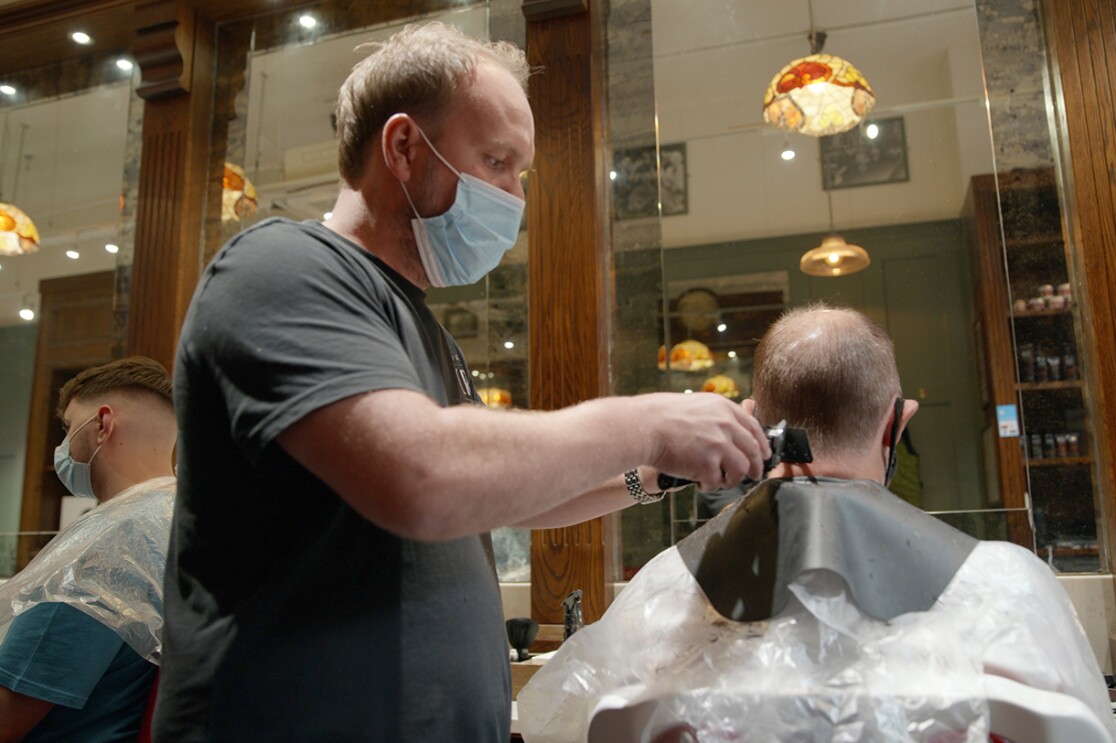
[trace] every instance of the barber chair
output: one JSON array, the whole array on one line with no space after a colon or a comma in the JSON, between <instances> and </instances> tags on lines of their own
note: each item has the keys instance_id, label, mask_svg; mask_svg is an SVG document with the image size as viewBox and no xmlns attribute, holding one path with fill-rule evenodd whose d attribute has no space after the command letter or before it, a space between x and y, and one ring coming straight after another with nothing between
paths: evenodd
<instances>
[{"instance_id":1,"label":"barber chair","mask_svg":"<svg viewBox=\"0 0 1116 743\"><path fill-rule=\"evenodd\" d=\"M1056 692L1038 690L1001 677L985 676L984 681L991 733L989 740L996 743L1111 743L1108 733L1092 711L1077 698ZM621 688L600 700L591 715L587 738L588 743L694 743L703 739L700 732L688 733L691 729L687 724L665 721L657 713L668 701L662 697L644 698L642 686Z\"/></svg>"}]
</instances>

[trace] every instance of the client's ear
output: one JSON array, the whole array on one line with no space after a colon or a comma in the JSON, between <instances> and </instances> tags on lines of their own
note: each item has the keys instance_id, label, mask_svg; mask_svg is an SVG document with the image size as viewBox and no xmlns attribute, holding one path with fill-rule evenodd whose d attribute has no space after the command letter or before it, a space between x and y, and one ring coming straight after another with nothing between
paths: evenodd
<instances>
[{"instance_id":1,"label":"client's ear","mask_svg":"<svg viewBox=\"0 0 1116 743\"><path fill-rule=\"evenodd\" d=\"M750 397L745 399L740 403L745 413L754 417L755 401Z\"/></svg>"}]
</instances>

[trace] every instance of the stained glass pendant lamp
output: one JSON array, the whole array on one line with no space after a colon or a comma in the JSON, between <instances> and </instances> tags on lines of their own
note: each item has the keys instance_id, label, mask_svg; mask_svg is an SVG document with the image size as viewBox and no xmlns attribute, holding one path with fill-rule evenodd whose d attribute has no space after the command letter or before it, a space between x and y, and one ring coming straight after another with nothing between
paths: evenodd
<instances>
[{"instance_id":1,"label":"stained glass pendant lamp","mask_svg":"<svg viewBox=\"0 0 1116 743\"><path fill-rule=\"evenodd\" d=\"M875 103L875 94L865 78L850 62L837 56L821 53L826 34L810 30L811 52L809 56L793 60L779 71L772 80L764 95L763 113L765 121L779 129L820 137L844 132L856 126L871 110Z\"/></svg>"},{"instance_id":2,"label":"stained glass pendant lamp","mask_svg":"<svg viewBox=\"0 0 1116 743\"><path fill-rule=\"evenodd\" d=\"M253 185L239 166L226 162L224 166L222 185L222 222L237 222L256 213L258 206L258 200L257 193Z\"/></svg>"},{"instance_id":3,"label":"stained glass pendant lamp","mask_svg":"<svg viewBox=\"0 0 1116 743\"><path fill-rule=\"evenodd\" d=\"M16 256L38 252L40 240L38 230L28 215L13 204L5 202L0 194L0 256ZM28 125L23 123L20 135L18 152L16 160L17 165L13 188L13 197L19 181L19 166L23 161L23 143ZM3 157L7 153L0 153L0 166L4 161ZM4 168L0 167L0 173Z\"/></svg>"},{"instance_id":4,"label":"stained glass pendant lamp","mask_svg":"<svg viewBox=\"0 0 1116 743\"><path fill-rule=\"evenodd\" d=\"M7 256L16 256L37 252L39 247L39 235L36 227L29 217L20 209L12 204L0 202L0 255Z\"/></svg>"},{"instance_id":5,"label":"stained glass pendant lamp","mask_svg":"<svg viewBox=\"0 0 1116 743\"><path fill-rule=\"evenodd\" d=\"M800 260L800 270L807 275L825 277L846 276L864 269L870 265L870 256L865 249L857 245L848 244L842 237L833 231L832 196L827 191L830 219L830 233L822 240L821 244L803 254Z\"/></svg>"}]
</instances>

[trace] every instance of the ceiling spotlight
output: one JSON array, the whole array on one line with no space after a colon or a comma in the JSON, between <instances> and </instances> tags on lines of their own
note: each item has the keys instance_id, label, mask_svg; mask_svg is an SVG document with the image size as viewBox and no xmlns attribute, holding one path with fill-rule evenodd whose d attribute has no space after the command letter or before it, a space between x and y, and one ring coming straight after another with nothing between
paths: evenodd
<instances>
[{"instance_id":1,"label":"ceiling spotlight","mask_svg":"<svg viewBox=\"0 0 1116 743\"><path fill-rule=\"evenodd\" d=\"M88 45L92 43L92 38L87 33L80 31L76 31L71 34L72 41L82 45Z\"/></svg>"},{"instance_id":2,"label":"ceiling spotlight","mask_svg":"<svg viewBox=\"0 0 1116 743\"><path fill-rule=\"evenodd\" d=\"M514 342L509 340L504 342L504 347L509 350L513 349L515 345Z\"/></svg>"},{"instance_id":3,"label":"ceiling spotlight","mask_svg":"<svg viewBox=\"0 0 1116 743\"><path fill-rule=\"evenodd\" d=\"M879 128L877 124L871 122L865 129L865 134L868 139L876 139L879 134Z\"/></svg>"},{"instance_id":4,"label":"ceiling spotlight","mask_svg":"<svg viewBox=\"0 0 1116 743\"><path fill-rule=\"evenodd\" d=\"M28 307L24 307L19 310L19 314L20 318L26 321L30 321L34 320L35 316L35 312Z\"/></svg>"},{"instance_id":5,"label":"ceiling spotlight","mask_svg":"<svg viewBox=\"0 0 1116 743\"><path fill-rule=\"evenodd\" d=\"M734 351L729 351L727 354L728 358L733 359L737 358L738 355L736 351L732 350Z\"/></svg>"},{"instance_id":6,"label":"ceiling spotlight","mask_svg":"<svg viewBox=\"0 0 1116 743\"><path fill-rule=\"evenodd\" d=\"M609 173L609 177L611 181L615 181L617 179L618 175L616 171L612 169Z\"/></svg>"},{"instance_id":7,"label":"ceiling spotlight","mask_svg":"<svg viewBox=\"0 0 1116 743\"><path fill-rule=\"evenodd\" d=\"M66 251L65 255L70 259L75 260L80 257L80 253L76 250L71 249Z\"/></svg>"},{"instance_id":8,"label":"ceiling spotlight","mask_svg":"<svg viewBox=\"0 0 1116 743\"><path fill-rule=\"evenodd\" d=\"M333 215L333 211L328 211L323 214L323 220L327 220L331 219Z\"/></svg>"},{"instance_id":9,"label":"ceiling spotlight","mask_svg":"<svg viewBox=\"0 0 1116 743\"><path fill-rule=\"evenodd\" d=\"M118 253L119 249L117 245L109 243L104 246L106 251L112 254Z\"/></svg>"},{"instance_id":10,"label":"ceiling spotlight","mask_svg":"<svg viewBox=\"0 0 1116 743\"><path fill-rule=\"evenodd\" d=\"M793 149L784 149L781 153L781 158L785 161L790 161L796 158L796 153Z\"/></svg>"},{"instance_id":11,"label":"ceiling spotlight","mask_svg":"<svg viewBox=\"0 0 1116 743\"><path fill-rule=\"evenodd\" d=\"M118 68L123 71L131 71L134 67L133 62L124 57L117 59L115 63Z\"/></svg>"},{"instance_id":12,"label":"ceiling spotlight","mask_svg":"<svg viewBox=\"0 0 1116 743\"><path fill-rule=\"evenodd\" d=\"M299 24L306 29L310 29L315 27L318 23L317 19L310 15L306 14L299 17Z\"/></svg>"},{"instance_id":13,"label":"ceiling spotlight","mask_svg":"<svg viewBox=\"0 0 1116 743\"><path fill-rule=\"evenodd\" d=\"M0 93L10 96L16 95L17 89L11 85L7 84L0 84Z\"/></svg>"},{"instance_id":14,"label":"ceiling spotlight","mask_svg":"<svg viewBox=\"0 0 1116 743\"><path fill-rule=\"evenodd\" d=\"M720 332L725 332L727 329L727 324L723 323L720 323L717 327L717 331Z\"/></svg>"}]
</instances>

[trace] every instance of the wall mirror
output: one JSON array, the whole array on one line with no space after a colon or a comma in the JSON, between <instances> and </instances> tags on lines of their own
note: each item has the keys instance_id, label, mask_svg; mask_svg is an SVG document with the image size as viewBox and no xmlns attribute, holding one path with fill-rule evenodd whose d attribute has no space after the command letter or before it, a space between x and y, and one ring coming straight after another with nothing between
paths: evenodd
<instances>
[{"instance_id":1,"label":"wall mirror","mask_svg":"<svg viewBox=\"0 0 1116 743\"><path fill-rule=\"evenodd\" d=\"M124 55L85 58L4 76L0 90L0 202L17 207L34 225L40 239L36 251L23 253L14 247L0 251L0 367L5 384L0 395L0 577L10 576L17 568L17 532L29 530L21 522L25 493L31 493L42 509L32 530L49 533L24 539L22 561L34 552L67 517L61 511L64 492L48 466L44 472L25 472L29 441L53 449L61 437L61 428L51 415L45 441L29 434L28 425L43 309L42 289L70 279L69 287L79 286L86 278L95 277L100 294L97 330L107 332L106 358L91 358L91 364L109 360L108 347L114 343L122 350L128 269L131 261L131 238L139 162L139 136L143 105L133 91L133 63ZM46 354L68 343L70 356L74 367L56 371L59 385L85 363L77 357L90 351L73 340L95 326L91 322L54 333L40 352ZM112 313L114 285L124 301Z\"/></svg>"},{"instance_id":2,"label":"wall mirror","mask_svg":"<svg viewBox=\"0 0 1116 743\"><path fill-rule=\"evenodd\" d=\"M1097 571L1104 562L1098 532L1086 376L1077 360L1081 320L1077 314L1047 104L1046 66L1037 7L989 0L873 1L834 4L801 0L774 5L753 0L636 0L614 4L609 21L612 236L617 278L613 362L617 392L713 390L737 399L750 392L752 352L767 325L785 308L817 300L861 309L893 336L905 395L922 403L900 450L900 472L892 488L898 495L977 537L1025 543L1061 571ZM846 133L821 138L778 129L763 121L764 91L784 65L811 54L811 39L825 35L822 51L851 61L876 94L875 106L861 123ZM650 557L687 534L711 514L708 497L685 491L659 506L629 509L621 515L623 575L628 578ZM808 275L801 267L803 256L832 232L867 250L869 265L834 276Z\"/></svg>"},{"instance_id":3,"label":"wall mirror","mask_svg":"<svg viewBox=\"0 0 1116 743\"><path fill-rule=\"evenodd\" d=\"M218 30L218 73L210 170L212 177L206 220L205 254L207 260L236 232L268 218L279 217L295 220L324 220L338 193L337 147L332 119L338 88L364 53L358 46L387 37L407 23L442 21L476 38L503 38L523 46L523 18L517 2L484 3L434 2L422 15L399 17L399 10L368 4L355 6L324 2L312 8L223 24ZM527 371L526 230L522 230L517 245L491 274L473 286L430 290L428 304L461 345L483 400L493 408L528 407ZM502 582L529 581L530 531L503 528L492 534L498 571ZM491 452L493 472L500 468L500 452Z\"/></svg>"}]
</instances>

